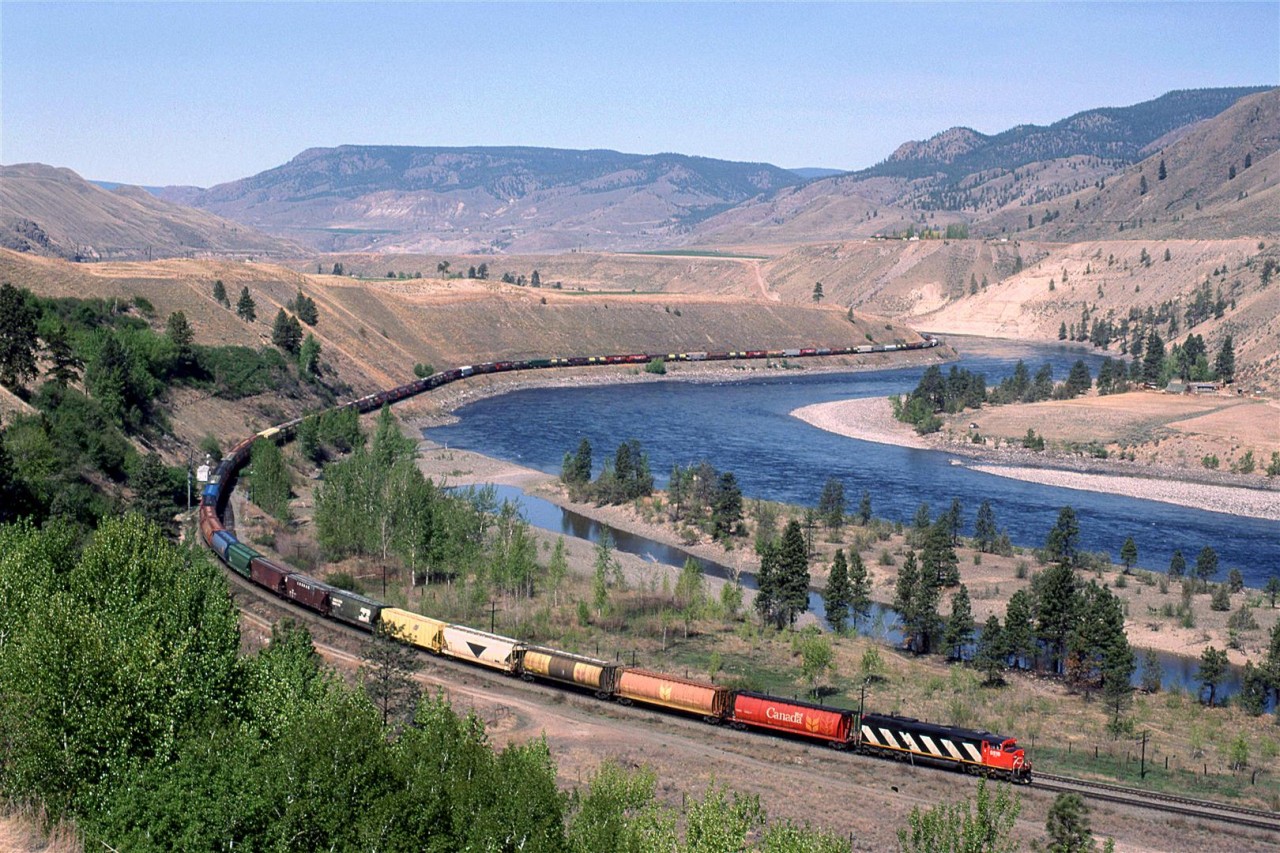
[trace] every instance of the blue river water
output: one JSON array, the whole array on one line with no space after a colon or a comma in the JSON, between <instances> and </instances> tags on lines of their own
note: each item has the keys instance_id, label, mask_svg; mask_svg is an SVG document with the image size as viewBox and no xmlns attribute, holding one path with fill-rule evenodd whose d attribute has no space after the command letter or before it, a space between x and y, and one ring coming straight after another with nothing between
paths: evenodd
<instances>
[{"instance_id":1,"label":"blue river water","mask_svg":"<svg viewBox=\"0 0 1280 853\"><path fill-rule=\"evenodd\" d=\"M575 449L584 436L591 442L598 467L622 440L639 438L660 486L674 464L687 465L706 459L720 471L733 471L745 495L813 506L829 476L841 479L851 508L868 489L875 516L909 523L921 502L928 502L934 515L948 508L953 498L961 499L966 533L970 532L980 502L990 501L998 523L1018 546L1040 547L1063 506L1071 505L1079 517L1082 549L1116 555L1128 535L1138 544L1138 567L1164 572L1175 548L1192 564L1203 545L1211 545L1220 557L1220 579L1237 567L1250 586L1261 587L1272 573L1280 573L1280 523L1120 496L1023 482L952 465L948 453L863 442L819 430L789 415L792 410L811 403L909 392L919 380L923 367L858 373L812 373L802 370L768 371L744 381L719 383L658 382L630 385L527 389L479 401L458 410L459 422L424 432L434 442L476 451L550 473L559 473L564 454ZM1061 380L1077 358L1083 358L1095 374L1103 355L1067 347L960 338L948 341L960 352L959 366L985 374L991 384L1010 374L1018 358L1025 360L1032 372L1047 361Z\"/></svg>"}]
</instances>

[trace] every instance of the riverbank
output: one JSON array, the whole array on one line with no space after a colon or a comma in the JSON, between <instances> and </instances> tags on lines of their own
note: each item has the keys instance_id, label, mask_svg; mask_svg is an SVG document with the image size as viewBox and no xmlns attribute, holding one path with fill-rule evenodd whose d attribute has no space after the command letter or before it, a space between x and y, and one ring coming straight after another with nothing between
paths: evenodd
<instances>
[{"instance_id":1,"label":"riverbank","mask_svg":"<svg viewBox=\"0 0 1280 853\"><path fill-rule=\"evenodd\" d=\"M893 419L891 403L885 398L863 398L810 405L795 410L790 414L820 429L855 439L910 448L938 450L973 461L964 464L980 472L1039 484L1134 497L1267 520L1280 521L1280 490L1273 484L1253 482L1249 485L1207 482L1210 472L1193 477L1187 470L1166 465L1115 460L1087 460L1080 457L1039 453L1006 444L994 449L979 445L954 444L940 438L921 437L908 425ZM1216 479L1223 480L1231 475L1218 474Z\"/></svg>"},{"instance_id":2,"label":"riverbank","mask_svg":"<svg viewBox=\"0 0 1280 853\"><path fill-rule=\"evenodd\" d=\"M1180 586L1158 573L1139 571L1124 576L1116 566L1097 579L1108 584L1127 606L1126 632L1132 645L1196 660L1208 644L1227 651L1230 661L1241 666L1246 660L1261 661L1266 655L1266 640L1279 611L1266 607L1262 593L1254 588L1231 595L1231 611L1212 611L1207 593L1191 596L1192 619L1185 620L1176 613L1182 598ZM749 536L740 538L729 549L705 536L691 543L671 525L644 517L634 504L606 506L571 501L555 476L473 452L451 449L424 440L419 463L427 477L456 486L490 483L513 485L534 496L613 528L687 551L698 558L754 575L760 567ZM814 538L815 555L811 563L811 587L820 590L825 587L829 567L836 548L860 553L871 580L873 600L888 607L893 603L898 566L910 546L904 533L884 533L849 524L841 531ZM1017 590L1029 590L1032 574L1039 568L1028 552L1018 547L1012 556L982 554L962 544L957 550L961 580L969 589L975 620L980 624L993 613L1003 621L1008 600ZM630 582L648 582L665 572L673 585L679 570L623 554L618 555ZM1249 602L1259 627L1237 633L1238 648L1229 648L1228 616ZM594 556L593 545L565 537L571 544L572 571L589 574ZM874 434L878 416L872 407L868 407L868 434ZM717 596L722 580L708 578L709 592ZM539 531L544 541L553 541L557 534ZM747 589L744 607L751 608L752 592ZM810 612L803 622L817 622ZM786 524L786 509L778 524ZM881 418L879 428L890 430ZM945 600L939 608L946 615ZM798 518L802 509L792 508ZM750 516L752 501L745 508Z\"/></svg>"}]
</instances>

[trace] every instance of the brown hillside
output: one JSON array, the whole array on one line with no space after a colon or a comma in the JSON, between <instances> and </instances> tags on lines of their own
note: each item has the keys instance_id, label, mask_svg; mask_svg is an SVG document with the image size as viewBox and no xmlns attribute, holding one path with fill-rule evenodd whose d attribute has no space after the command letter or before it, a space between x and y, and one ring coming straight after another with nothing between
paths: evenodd
<instances>
[{"instance_id":1,"label":"brown hillside","mask_svg":"<svg viewBox=\"0 0 1280 853\"><path fill-rule=\"evenodd\" d=\"M1167 238L1218 238L1238 236L1274 236L1280 233L1280 89L1244 98L1218 116L1182 130L1173 143L1120 174L1107 178L1104 186L1088 188L1062 198L1018 210L1010 210L983 223L984 230L1025 228L1028 214L1037 225L1027 235L1052 240ZM1165 165L1166 179L1158 178L1161 160ZM1057 217L1040 225L1046 214Z\"/></svg>"},{"instance_id":2,"label":"brown hillside","mask_svg":"<svg viewBox=\"0 0 1280 853\"><path fill-rule=\"evenodd\" d=\"M304 274L273 265L192 260L118 263L74 264L0 250L0 279L42 295L131 299L142 295L155 306L154 324L159 328L171 311L184 310L200 342L269 347L271 324L277 312L301 290L317 302L320 322L313 331L323 347L323 360L359 393L408 381L415 363L426 362L438 367L529 356L813 346L919 340L910 329L856 313L851 321L845 310L714 295L613 293L597 294L526 288L469 280L373 280ZM233 304L241 288L246 286L257 303L257 323L247 324L211 298L213 280L222 278Z\"/></svg>"},{"instance_id":3,"label":"brown hillside","mask_svg":"<svg viewBox=\"0 0 1280 853\"><path fill-rule=\"evenodd\" d=\"M86 181L72 170L31 163L0 167L0 246L44 255L90 258L135 258L185 256L228 256L283 257L302 253L298 246L266 235L244 225L196 209L162 201L141 188L124 186L110 192Z\"/></svg>"}]
</instances>

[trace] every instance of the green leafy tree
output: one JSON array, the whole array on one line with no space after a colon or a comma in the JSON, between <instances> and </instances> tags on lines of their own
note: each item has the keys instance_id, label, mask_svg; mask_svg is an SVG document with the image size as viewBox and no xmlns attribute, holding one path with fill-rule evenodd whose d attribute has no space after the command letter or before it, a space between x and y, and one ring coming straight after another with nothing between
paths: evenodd
<instances>
[{"instance_id":1,"label":"green leafy tree","mask_svg":"<svg viewBox=\"0 0 1280 853\"><path fill-rule=\"evenodd\" d=\"M926 810L914 806L906 827L897 830L900 853L1013 853L1021 848L1021 839L1016 836L1016 821L1021 809L1020 801L1013 796L1009 785L999 785L993 798L985 780L980 780L973 802L967 799L957 803L943 803Z\"/></svg>"},{"instance_id":2,"label":"green leafy tree","mask_svg":"<svg viewBox=\"0 0 1280 853\"><path fill-rule=\"evenodd\" d=\"M31 304L28 292L16 289L9 282L0 286L0 384L15 391L21 391L26 383L37 376L36 363L38 310Z\"/></svg>"},{"instance_id":3,"label":"green leafy tree","mask_svg":"<svg viewBox=\"0 0 1280 853\"><path fill-rule=\"evenodd\" d=\"M1057 796L1049 811L1046 822L1049 843L1046 849L1052 853L1092 853L1097 847L1091 831L1088 810L1080 794L1062 793Z\"/></svg>"},{"instance_id":4,"label":"green leafy tree","mask_svg":"<svg viewBox=\"0 0 1280 853\"><path fill-rule=\"evenodd\" d=\"M321 346L313 334L307 334L301 346L298 356L298 365L300 374L305 378L315 378L319 376L321 367L320 360Z\"/></svg>"},{"instance_id":5,"label":"green leafy tree","mask_svg":"<svg viewBox=\"0 0 1280 853\"><path fill-rule=\"evenodd\" d=\"M705 581L701 565L694 558L687 558L678 577L674 593L684 624L684 638L688 638L692 623L702 616L706 608L706 600Z\"/></svg>"},{"instance_id":6,"label":"green leafy tree","mask_svg":"<svg viewBox=\"0 0 1280 853\"><path fill-rule=\"evenodd\" d=\"M253 323L256 319L256 304L251 295L246 285L242 290L238 298L236 309L237 315L246 322Z\"/></svg>"},{"instance_id":7,"label":"green leafy tree","mask_svg":"<svg viewBox=\"0 0 1280 853\"><path fill-rule=\"evenodd\" d=\"M809 686L809 693L817 699L817 686L820 679L834 667L834 655L830 640L819 632L814 625L801 633L797 639L801 661L801 674Z\"/></svg>"},{"instance_id":8,"label":"green leafy tree","mask_svg":"<svg viewBox=\"0 0 1280 853\"><path fill-rule=\"evenodd\" d=\"M250 495L253 502L275 518L285 521L289 519L290 478L281 449L272 440L259 438L252 444L250 477L251 481Z\"/></svg>"}]
</instances>

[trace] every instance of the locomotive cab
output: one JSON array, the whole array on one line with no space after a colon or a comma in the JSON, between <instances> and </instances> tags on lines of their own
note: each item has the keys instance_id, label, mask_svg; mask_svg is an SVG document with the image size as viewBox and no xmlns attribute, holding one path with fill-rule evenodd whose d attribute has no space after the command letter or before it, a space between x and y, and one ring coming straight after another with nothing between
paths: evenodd
<instances>
[{"instance_id":1,"label":"locomotive cab","mask_svg":"<svg viewBox=\"0 0 1280 853\"><path fill-rule=\"evenodd\" d=\"M981 745L983 765L994 770L1007 773L1011 781L1029 782L1031 775L1031 763L1025 759L1025 750L1018 746L1015 738L1004 738L999 740L983 741Z\"/></svg>"}]
</instances>

